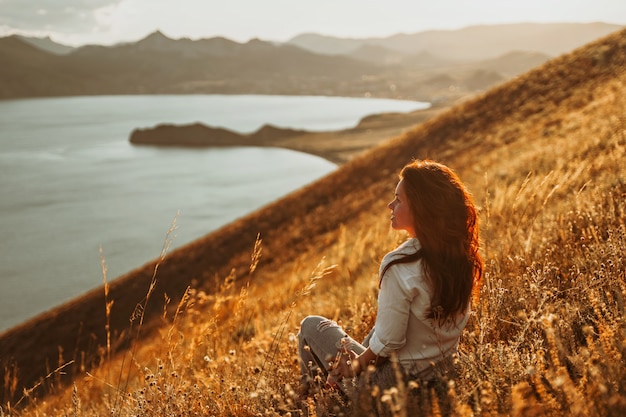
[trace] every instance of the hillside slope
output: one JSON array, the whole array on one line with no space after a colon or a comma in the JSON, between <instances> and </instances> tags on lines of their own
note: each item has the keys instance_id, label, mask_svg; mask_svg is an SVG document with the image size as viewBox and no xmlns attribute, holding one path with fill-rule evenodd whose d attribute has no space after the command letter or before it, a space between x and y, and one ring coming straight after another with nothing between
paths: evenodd
<instances>
[{"instance_id":1,"label":"hillside slope","mask_svg":"<svg viewBox=\"0 0 626 417\"><path fill-rule=\"evenodd\" d=\"M345 256L338 261L345 280L370 279L373 262L382 249L339 250L336 245L345 244L346 228L367 235L360 223L380 220L400 168L413 158L435 158L455 168L474 191L478 202L485 201L486 176L503 187L512 183L537 185L536 192L543 191L543 183L533 181L556 171L567 174L534 210L542 210L551 196L566 208L556 219L575 209L569 199L594 183L605 186L605 191L626 193L625 170L619 163L626 147L623 117L626 105L623 93L626 80L626 31L621 31L551 61L474 99L469 100L352 160L332 174L211 234L169 254L163 262L154 261L113 282L107 298L114 301L109 323L104 312L105 298L102 288L0 336L0 381L15 381L14 385L4 387L2 403L21 396L22 388L31 387L59 363L74 359L75 363L63 369L70 375L82 375L81 366L89 368L103 357L97 347L106 345L106 328L110 327L118 347L123 346L133 312L140 304L146 320L145 336L152 335L156 347L161 339L149 329L159 330L164 309L162 299L171 300L169 306L176 306L189 286L213 295L227 276L235 283L245 284L246 280L266 291L296 270L306 269L323 257ZM523 187L515 197L505 187L490 190L493 208L483 207L483 217L493 211L483 235L487 260L506 242L511 254L518 253L531 257L542 250L547 243L563 238L563 232L553 230L530 249L515 252L536 228L545 227L547 223L531 222L528 229L521 232L510 223L514 218L502 215L522 193ZM267 327L281 319L253 308L257 337L277 331ZM263 239L263 253L253 276L250 271L251 255L258 235ZM158 264L156 284L147 305L143 300ZM330 285L328 296L340 303ZM277 304L289 304L288 300L272 300ZM358 252L363 258L350 260ZM530 202L537 194L524 197ZM612 210L624 212L624 206ZM273 308L283 308L267 302Z\"/></svg>"}]
</instances>

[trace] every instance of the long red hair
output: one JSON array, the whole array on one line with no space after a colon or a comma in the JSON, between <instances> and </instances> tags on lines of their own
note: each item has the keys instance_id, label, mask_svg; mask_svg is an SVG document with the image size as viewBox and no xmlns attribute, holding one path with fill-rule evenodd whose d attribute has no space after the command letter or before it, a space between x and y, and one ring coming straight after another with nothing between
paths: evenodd
<instances>
[{"instance_id":1,"label":"long red hair","mask_svg":"<svg viewBox=\"0 0 626 417\"><path fill-rule=\"evenodd\" d=\"M416 236L421 245L421 250L416 254L400 259L393 263L422 259L427 280L433 292L430 317L442 323L468 310L473 291L482 278L483 268L483 261L479 253L479 231L477 211L470 193L455 173L445 165L429 160L416 160L404 167L400 174L410 209L414 219Z\"/></svg>"}]
</instances>

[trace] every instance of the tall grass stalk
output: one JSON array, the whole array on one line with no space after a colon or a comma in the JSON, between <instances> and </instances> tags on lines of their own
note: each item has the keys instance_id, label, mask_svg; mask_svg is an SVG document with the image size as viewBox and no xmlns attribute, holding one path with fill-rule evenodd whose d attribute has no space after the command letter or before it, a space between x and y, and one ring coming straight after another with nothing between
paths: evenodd
<instances>
[{"instance_id":1,"label":"tall grass stalk","mask_svg":"<svg viewBox=\"0 0 626 417\"><path fill-rule=\"evenodd\" d=\"M130 318L129 334L132 333L135 322L137 322L135 329L134 337L130 341L130 349L124 351L118 376L118 380L116 385L115 398L111 412L115 415L121 415L121 405L122 396L125 396L128 389L133 364L131 362L125 371L125 364L127 360L127 353L132 361L134 359L137 351L144 319L145 309L157 283L157 274L159 266L165 259L175 236L173 234L177 228L176 221L179 213L177 212L172 221L164 239L162 248L158 259L155 265L149 287L144 298L136 307ZM107 323L110 316L108 301L106 301L107 305ZM106 268L103 267L103 274L106 284ZM105 296L108 296L108 285L105 285ZM110 340L110 333L107 328L107 342ZM110 345L107 343L107 354L110 354Z\"/></svg>"}]
</instances>

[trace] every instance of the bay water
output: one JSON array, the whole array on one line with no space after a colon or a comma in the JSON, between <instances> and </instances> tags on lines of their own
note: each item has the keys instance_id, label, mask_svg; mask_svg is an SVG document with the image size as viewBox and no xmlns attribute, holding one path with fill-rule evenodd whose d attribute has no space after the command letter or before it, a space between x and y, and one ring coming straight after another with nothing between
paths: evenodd
<instances>
[{"instance_id":1,"label":"bay water","mask_svg":"<svg viewBox=\"0 0 626 417\"><path fill-rule=\"evenodd\" d=\"M174 248L190 242L336 169L336 165L316 156L284 149L247 147L193 149L130 145L129 136L133 129L151 127L161 123L184 124L199 122L215 127L222 127L248 134L268 122L277 126L317 131L336 130L351 127L366 115L392 111L405 112L427 107L427 103L393 100L306 96L145 95L141 96L103 96L6 100L0 101L0 281L0 332L101 285L103 281L101 259L105 261L109 281L159 256L167 236ZM176 230L167 235L175 221Z\"/></svg>"}]
</instances>

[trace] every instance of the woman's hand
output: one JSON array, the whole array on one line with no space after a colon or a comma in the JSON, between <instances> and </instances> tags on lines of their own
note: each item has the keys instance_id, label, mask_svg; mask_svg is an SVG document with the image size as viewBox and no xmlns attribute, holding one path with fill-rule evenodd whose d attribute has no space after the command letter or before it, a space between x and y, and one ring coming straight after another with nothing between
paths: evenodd
<instances>
[{"instance_id":1,"label":"woman's hand","mask_svg":"<svg viewBox=\"0 0 626 417\"><path fill-rule=\"evenodd\" d=\"M358 361L358 354L351 350L346 350L338 352L335 360L330 362L329 373L326 384L332 388L336 388L339 382L344 378L351 378L356 376L355 368L354 366Z\"/></svg>"}]
</instances>

